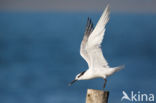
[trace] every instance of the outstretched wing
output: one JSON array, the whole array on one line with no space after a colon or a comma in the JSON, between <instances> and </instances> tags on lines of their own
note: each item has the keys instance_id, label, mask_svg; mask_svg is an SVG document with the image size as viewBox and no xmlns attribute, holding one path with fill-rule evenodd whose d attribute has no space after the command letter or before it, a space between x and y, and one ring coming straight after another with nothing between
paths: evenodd
<instances>
[{"instance_id":1,"label":"outstretched wing","mask_svg":"<svg viewBox=\"0 0 156 103\"><path fill-rule=\"evenodd\" d=\"M87 51L90 61L90 67L94 68L98 68L98 67L100 68L101 66L105 67L109 67L107 62L104 57L101 49L101 45L104 35L105 31L105 27L107 23L109 20L109 13L110 15L109 5L107 5L107 6L99 20L95 28L90 35L88 39L87 46Z\"/></svg>"},{"instance_id":2,"label":"outstretched wing","mask_svg":"<svg viewBox=\"0 0 156 103\"><path fill-rule=\"evenodd\" d=\"M85 60L88 64L89 67L90 63L90 62L88 54L86 49L87 47L86 46L88 39L89 36L93 30L93 24L90 18L88 18L85 31L84 34L83 41L82 39L80 50L80 54Z\"/></svg>"}]
</instances>

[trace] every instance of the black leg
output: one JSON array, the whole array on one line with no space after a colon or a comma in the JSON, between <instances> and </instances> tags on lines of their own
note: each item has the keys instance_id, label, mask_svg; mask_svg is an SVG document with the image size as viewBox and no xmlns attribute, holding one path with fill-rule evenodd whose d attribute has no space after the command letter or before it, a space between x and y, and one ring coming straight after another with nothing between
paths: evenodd
<instances>
[{"instance_id":1,"label":"black leg","mask_svg":"<svg viewBox=\"0 0 156 103\"><path fill-rule=\"evenodd\" d=\"M106 86L107 81L108 80L104 79L105 80L103 88L107 87Z\"/></svg>"}]
</instances>

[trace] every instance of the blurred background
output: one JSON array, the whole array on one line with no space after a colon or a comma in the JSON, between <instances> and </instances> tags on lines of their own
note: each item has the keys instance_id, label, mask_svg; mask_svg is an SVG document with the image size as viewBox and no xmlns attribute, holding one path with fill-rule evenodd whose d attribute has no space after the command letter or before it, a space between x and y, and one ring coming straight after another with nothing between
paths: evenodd
<instances>
[{"instance_id":1,"label":"blurred background","mask_svg":"<svg viewBox=\"0 0 156 103\"><path fill-rule=\"evenodd\" d=\"M80 44L82 39L85 28L87 17L91 17L95 26L107 3L109 3L111 7L110 21L106 27L107 28L104 40L102 44L103 53L109 64L113 67L125 64L125 69L108 78L108 81L106 89L110 91L109 103L120 103L123 90L130 94L131 91L145 93L149 94L150 93L156 94L156 51L156 0L79 0L0 0L0 103L85 103L86 92L88 88L97 89L101 89L105 80L99 79L84 81L80 81L68 88L68 83L74 79L76 74L85 70L88 68L86 63L82 58L79 53Z\"/></svg>"}]
</instances>

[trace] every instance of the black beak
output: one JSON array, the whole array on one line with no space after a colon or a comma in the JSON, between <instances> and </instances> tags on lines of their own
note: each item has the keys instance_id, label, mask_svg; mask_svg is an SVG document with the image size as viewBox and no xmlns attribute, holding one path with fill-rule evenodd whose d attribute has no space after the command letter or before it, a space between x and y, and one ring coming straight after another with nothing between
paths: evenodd
<instances>
[{"instance_id":1,"label":"black beak","mask_svg":"<svg viewBox=\"0 0 156 103\"><path fill-rule=\"evenodd\" d=\"M77 81L76 79L74 80L68 84L70 86Z\"/></svg>"}]
</instances>

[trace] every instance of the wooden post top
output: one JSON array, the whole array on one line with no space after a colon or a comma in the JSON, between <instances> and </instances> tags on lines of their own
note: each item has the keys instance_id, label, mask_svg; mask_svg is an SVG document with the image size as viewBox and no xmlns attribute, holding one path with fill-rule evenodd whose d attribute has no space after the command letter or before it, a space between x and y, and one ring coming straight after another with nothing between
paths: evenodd
<instances>
[{"instance_id":1,"label":"wooden post top","mask_svg":"<svg viewBox=\"0 0 156 103\"><path fill-rule=\"evenodd\" d=\"M108 103L109 91L97 90L91 89L89 89L87 90L86 103Z\"/></svg>"},{"instance_id":2,"label":"wooden post top","mask_svg":"<svg viewBox=\"0 0 156 103\"><path fill-rule=\"evenodd\" d=\"M101 90L91 89L86 90L89 92L90 90L90 92L94 91L101 92L110 92L108 91Z\"/></svg>"}]
</instances>

